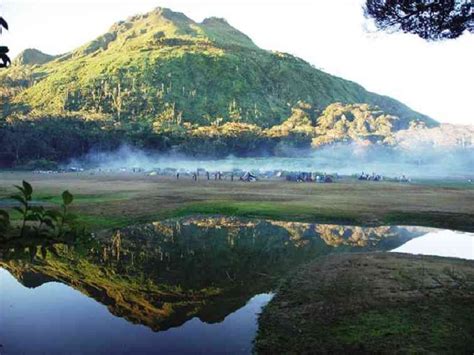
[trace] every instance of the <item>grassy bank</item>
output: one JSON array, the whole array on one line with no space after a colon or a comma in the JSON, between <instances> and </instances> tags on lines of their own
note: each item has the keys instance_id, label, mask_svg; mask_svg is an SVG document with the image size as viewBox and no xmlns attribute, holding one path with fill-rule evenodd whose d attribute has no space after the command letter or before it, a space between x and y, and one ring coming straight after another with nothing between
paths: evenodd
<instances>
[{"instance_id":1,"label":"grassy bank","mask_svg":"<svg viewBox=\"0 0 474 355\"><path fill-rule=\"evenodd\" d=\"M254 347L258 353L435 353L471 353L474 349L474 322L471 316L474 311L474 262L454 259L386 253L329 256L305 266L291 276L284 282L276 296L264 310L259 321L259 330Z\"/></svg>"},{"instance_id":2,"label":"grassy bank","mask_svg":"<svg viewBox=\"0 0 474 355\"><path fill-rule=\"evenodd\" d=\"M7 197L13 192L13 185L24 179L31 182L35 188L37 200L53 205L58 203L57 197L61 191L68 189L75 194L74 210L79 216L79 220L93 230L118 227L165 218L193 214L214 214L310 222L355 224L362 225L398 224L411 224L474 231L474 187L469 184L447 182L407 184L388 182L376 183L345 180L332 184L301 184L277 180L266 180L252 183L206 180L195 182L184 176L178 181L170 177L153 177L137 174L91 175L86 173L43 175L29 173L10 172L0 174L0 199ZM4 201L2 209L9 206Z\"/></svg>"}]
</instances>

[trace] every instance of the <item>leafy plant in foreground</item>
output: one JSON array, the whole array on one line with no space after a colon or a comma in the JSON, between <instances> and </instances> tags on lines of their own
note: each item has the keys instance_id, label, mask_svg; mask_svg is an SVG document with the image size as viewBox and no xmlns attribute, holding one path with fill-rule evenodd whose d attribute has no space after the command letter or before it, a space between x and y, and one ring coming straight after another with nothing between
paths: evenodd
<instances>
[{"instance_id":1,"label":"leafy plant in foreground","mask_svg":"<svg viewBox=\"0 0 474 355\"><path fill-rule=\"evenodd\" d=\"M43 206L32 205L33 189L29 182L23 181L21 186L14 185L19 192L11 197L20 204L12 209L20 213L21 217L19 224L16 228L11 224L9 212L0 210L0 238L5 239L31 237L58 238L63 239L67 237L75 237L87 234L84 230L79 228L75 223L76 216L69 212L69 206L73 203L74 197L69 191L64 191L61 196L62 202L60 209L47 209Z\"/></svg>"},{"instance_id":2,"label":"leafy plant in foreground","mask_svg":"<svg viewBox=\"0 0 474 355\"><path fill-rule=\"evenodd\" d=\"M62 199L63 203L61 207L61 211L57 211L57 221L59 229L59 236L62 236L64 232L64 228L66 224L71 224L74 222L75 216L68 211L68 206L73 202L74 198L72 194L68 191L67 190L62 193Z\"/></svg>"},{"instance_id":3,"label":"leafy plant in foreground","mask_svg":"<svg viewBox=\"0 0 474 355\"><path fill-rule=\"evenodd\" d=\"M23 237L25 234L25 230L27 226L26 224L28 220L34 220L34 216L31 213L31 207L30 203L32 198L33 189L31 185L27 182L23 180L22 186L14 185L19 191L20 193L11 196L11 198L19 202L21 206L12 208L17 211L21 214L23 220L21 226L20 237Z\"/></svg>"},{"instance_id":4,"label":"leafy plant in foreground","mask_svg":"<svg viewBox=\"0 0 474 355\"><path fill-rule=\"evenodd\" d=\"M38 225L34 226L36 236L40 236L44 234L45 231L44 228L45 227L52 229L54 229L54 225L55 215L54 211L50 210L46 210L43 206L36 206L31 208L32 212L32 219L37 221Z\"/></svg>"}]
</instances>

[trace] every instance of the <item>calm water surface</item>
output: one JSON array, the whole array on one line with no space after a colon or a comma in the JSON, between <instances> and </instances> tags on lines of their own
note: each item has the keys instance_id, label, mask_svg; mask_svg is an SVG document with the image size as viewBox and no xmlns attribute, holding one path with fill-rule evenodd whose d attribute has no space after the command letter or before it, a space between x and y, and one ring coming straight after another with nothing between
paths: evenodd
<instances>
[{"instance_id":1,"label":"calm water surface","mask_svg":"<svg viewBox=\"0 0 474 355\"><path fill-rule=\"evenodd\" d=\"M474 259L474 234L415 227L398 226L366 228L350 226L312 224L217 217L189 217L182 219L131 227L97 236L96 240L81 241L73 245L32 245L0 250L0 354L37 353L51 354L140 353L250 353L257 328L257 319L262 307L268 303L279 280L296 267L319 256L332 253L370 251L396 251L458 257Z\"/></svg>"}]
</instances>

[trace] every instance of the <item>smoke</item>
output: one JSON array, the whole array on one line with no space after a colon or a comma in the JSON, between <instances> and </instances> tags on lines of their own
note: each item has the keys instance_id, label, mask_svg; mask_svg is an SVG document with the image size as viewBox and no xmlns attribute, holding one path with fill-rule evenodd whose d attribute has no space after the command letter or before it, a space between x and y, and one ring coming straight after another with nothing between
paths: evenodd
<instances>
[{"instance_id":1,"label":"smoke","mask_svg":"<svg viewBox=\"0 0 474 355\"><path fill-rule=\"evenodd\" d=\"M230 156L223 159L197 158L171 153L160 153L148 152L127 146L123 146L115 152L92 152L80 159L69 162L69 167L81 167L85 169L99 169L103 171L125 171L140 170L148 172L168 169L175 169L183 171L195 171L200 168L209 171L231 171L236 169L258 173L273 171L310 172L325 172L329 174L336 173L343 175L357 174L363 172L370 173L374 172L387 177L396 177L404 175L414 178L444 178L448 177L463 178L474 178L474 148L440 148L421 146L407 148L396 148L374 145L365 146L354 143L351 144L337 144L319 149L294 152L291 157L272 157L272 156L245 158Z\"/></svg>"}]
</instances>

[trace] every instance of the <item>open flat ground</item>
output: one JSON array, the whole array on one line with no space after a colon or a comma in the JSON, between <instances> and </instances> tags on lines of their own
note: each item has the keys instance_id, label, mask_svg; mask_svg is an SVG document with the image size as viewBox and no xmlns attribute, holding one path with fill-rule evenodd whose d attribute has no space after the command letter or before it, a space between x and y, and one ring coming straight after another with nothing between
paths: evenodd
<instances>
[{"instance_id":1,"label":"open flat ground","mask_svg":"<svg viewBox=\"0 0 474 355\"><path fill-rule=\"evenodd\" d=\"M471 354L474 348L472 315L474 310L474 261L393 253L357 253L326 256L312 261L291 274L282 284L277 294L264 310L259 320L259 329L255 344L257 354L309 354L315 352L337 354L390 354L411 353L415 354L444 353Z\"/></svg>"},{"instance_id":2,"label":"open flat ground","mask_svg":"<svg viewBox=\"0 0 474 355\"><path fill-rule=\"evenodd\" d=\"M201 179L195 183L189 176L183 176L177 181L175 177L124 173L97 175L86 173L37 174L30 172L0 172L0 208L9 208L13 204L6 198L14 192L13 185L25 180L31 183L35 189L34 199L51 205L60 204L60 193L67 189L75 195L73 209L83 223L93 230L117 227L164 218L192 214L217 214L313 222L340 223L366 225L389 224L411 224L474 231L474 184L458 181L423 181L407 184L392 182L371 182L343 179L332 184L298 183L281 180L263 180L251 183L226 180L220 181Z\"/></svg>"}]
</instances>

